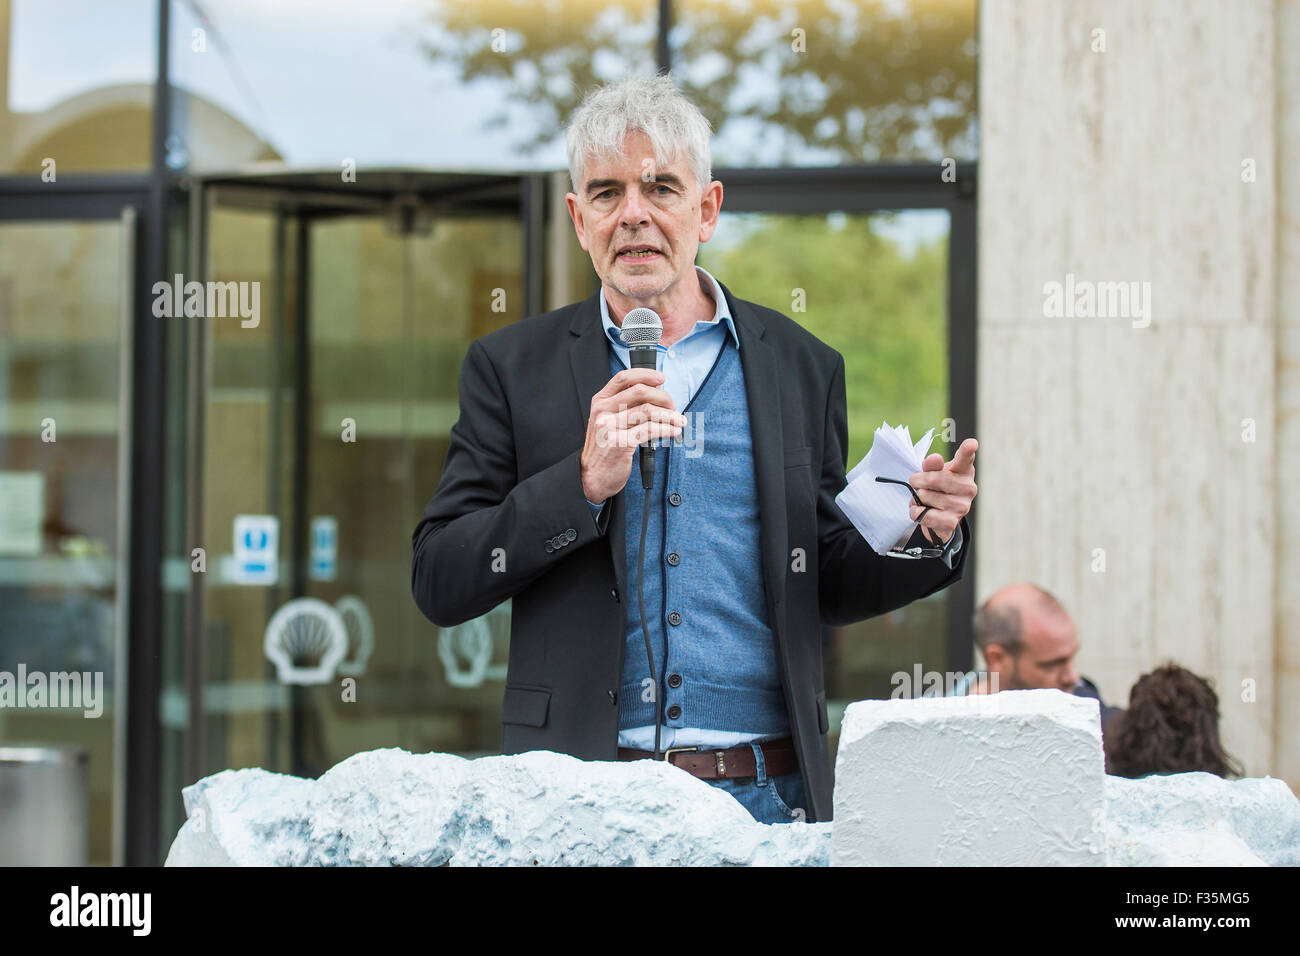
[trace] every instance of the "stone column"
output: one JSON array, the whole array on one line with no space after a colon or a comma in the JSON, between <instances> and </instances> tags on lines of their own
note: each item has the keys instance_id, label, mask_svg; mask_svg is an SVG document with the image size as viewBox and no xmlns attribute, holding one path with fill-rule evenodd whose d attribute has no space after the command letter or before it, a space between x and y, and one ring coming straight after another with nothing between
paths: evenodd
<instances>
[{"instance_id":1,"label":"stone column","mask_svg":"<svg viewBox=\"0 0 1300 956\"><path fill-rule=\"evenodd\" d=\"M1124 705L1133 680L1168 658L1214 681L1220 694L1225 744L1253 776L1281 769L1296 783L1300 604L1276 589L1295 591L1300 555L1297 422L1296 191L1278 161L1296 157L1296 2L1286 0L983 0L980 6L979 356L979 484L977 601L1012 580L1030 579L1058 595L1079 625L1081 671L1098 682L1107 701ZM1280 22L1294 39L1286 52L1276 36ZM1279 253L1293 274L1279 286ZM1291 103L1287 117L1279 109L1279 95ZM1292 67L1284 82L1279 57Z\"/></svg>"},{"instance_id":2,"label":"stone column","mask_svg":"<svg viewBox=\"0 0 1300 956\"><path fill-rule=\"evenodd\" d=\"M1276 56L1278 137L1276 173L1279 207L1277 237L1278 271L1277 394L1276 543L1277 579L1275 733L1271 773L1287 781L1295 791L1300 791L1300 180L1300 0L1280 0L1277 9L1275 52Z\"/></svg>"}]
</instances>

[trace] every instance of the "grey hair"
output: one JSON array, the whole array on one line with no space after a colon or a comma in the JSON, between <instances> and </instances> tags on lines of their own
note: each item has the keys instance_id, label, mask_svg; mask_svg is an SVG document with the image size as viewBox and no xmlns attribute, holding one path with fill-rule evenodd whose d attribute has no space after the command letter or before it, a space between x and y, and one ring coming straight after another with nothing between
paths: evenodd
<instances>
[{"instance_id":1,"label":"grey hair","mask_svg":"<svg viewBox=\"0 0 1300 956\"><path fill-rule=\"evenodd\" d=\"M614 158L619 155L625 136L638 130L650 138L656 166L666 166L684 154L702 190L711 182L710 124L698 108L677 89L669 76L656 75L649 77L628 77L616 84L601 86L589 92L574 116L567 134L567 152L572 188L577 193L587 157Z\"/></svg>"}]
</instances>

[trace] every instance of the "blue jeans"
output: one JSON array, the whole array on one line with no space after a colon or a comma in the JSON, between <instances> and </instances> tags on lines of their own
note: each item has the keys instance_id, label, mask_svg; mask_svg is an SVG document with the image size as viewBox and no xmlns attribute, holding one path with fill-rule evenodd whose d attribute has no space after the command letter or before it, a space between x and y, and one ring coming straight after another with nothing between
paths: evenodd
<instances>
[{"instance_id":1,"label":"blue jeans","mask_svg":"<svg viewBox=\"0 0 1300 956\"><path fill-rule=\"evenodd\" d=\"M750 744L756 758L757 776L737 779L707 779L706 782L729 793L746 808L757 822L768 824L806 821L808 816L802 774L798 770L784 775L769 777L766 772L764 757L759 744Z\"/></svg>"}]
</instances>

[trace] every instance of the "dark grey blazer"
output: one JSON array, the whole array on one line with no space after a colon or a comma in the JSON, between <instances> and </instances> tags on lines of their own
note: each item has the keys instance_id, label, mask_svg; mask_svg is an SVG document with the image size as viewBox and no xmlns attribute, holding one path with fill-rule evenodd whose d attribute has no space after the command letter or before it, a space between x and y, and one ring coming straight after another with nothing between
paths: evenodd
<instances>
[{"instance_id":1,"label":"dark grey blazer","mask_svg":"<svg viewBox=\"0 0 1300 956\"><path fill-rule=\"evenodd\" d=\"M598 534L581 485L579 460L592 398L610 379L608 346L600 318L598 294L582 302L518 321L470 344L459 378L459 409L439 486L413 536L412 591L420 610L438 626L458 625L513 597L508 673L502 708L503 754L546 749L590 760L616 760L624 647L626 590L624 492L612 500L605 535ZM894 609L957 581L971 547L970 530L962 520L963 545L951 572L940 559L900 560L878 556L833 501L845 483L847 436L844 363L841 354L777 311L736 298L723 287L738 333L750 417L761 523L762 572L791 726L807 793L809 822L832 819L832 781L822 649L822 625L844 625ZM805 569L793 570L795 548L803 548ZM634 462L631 484L639 488Z\"/></svg>"}]
</instances>

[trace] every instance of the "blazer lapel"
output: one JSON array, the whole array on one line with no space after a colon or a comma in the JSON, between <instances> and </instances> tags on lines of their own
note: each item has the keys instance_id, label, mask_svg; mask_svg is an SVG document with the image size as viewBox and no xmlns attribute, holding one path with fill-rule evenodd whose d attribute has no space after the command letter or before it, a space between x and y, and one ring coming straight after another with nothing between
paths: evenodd
<instances>
[{"instance_id":1,"label":"blazer lapel","mask_svg":"<svg viewBox=\"0 0 1300 956\"><path fill-rule=\"evenodd\" d=\"M770 626L779 636L779 623L782 619L777 610L784 601L786 577L785 573L788 536L785 496L781 396L781 372L774 348L765 338L765 325L748 303L737 299L719 282L727 299L740 341L739 353L744 377L750 423L761 532L762 557Z\"/></svg>"},{"instance_id":2,"label":"blazer lapel","mask_svg":"<svg viewBox=\"0 0 1300 956\"><path fill-rule=\"evenodd\" d=\"M762 561L770 624L776 632L781 617L777 612L784 599L787 538L779 364L772 346L765 340L765 325L747 303L737 299L722 285L737 331L750 421L761 530ZM598 292L578 305L571 323L570 361L575 387L575 409L581 433L585 434L592 396L607 384L610 377L608 341L601 324ZM620 493L613 498L607 529L620 594L627 600L624 494Z\"/></svg>"}]
</instances>

